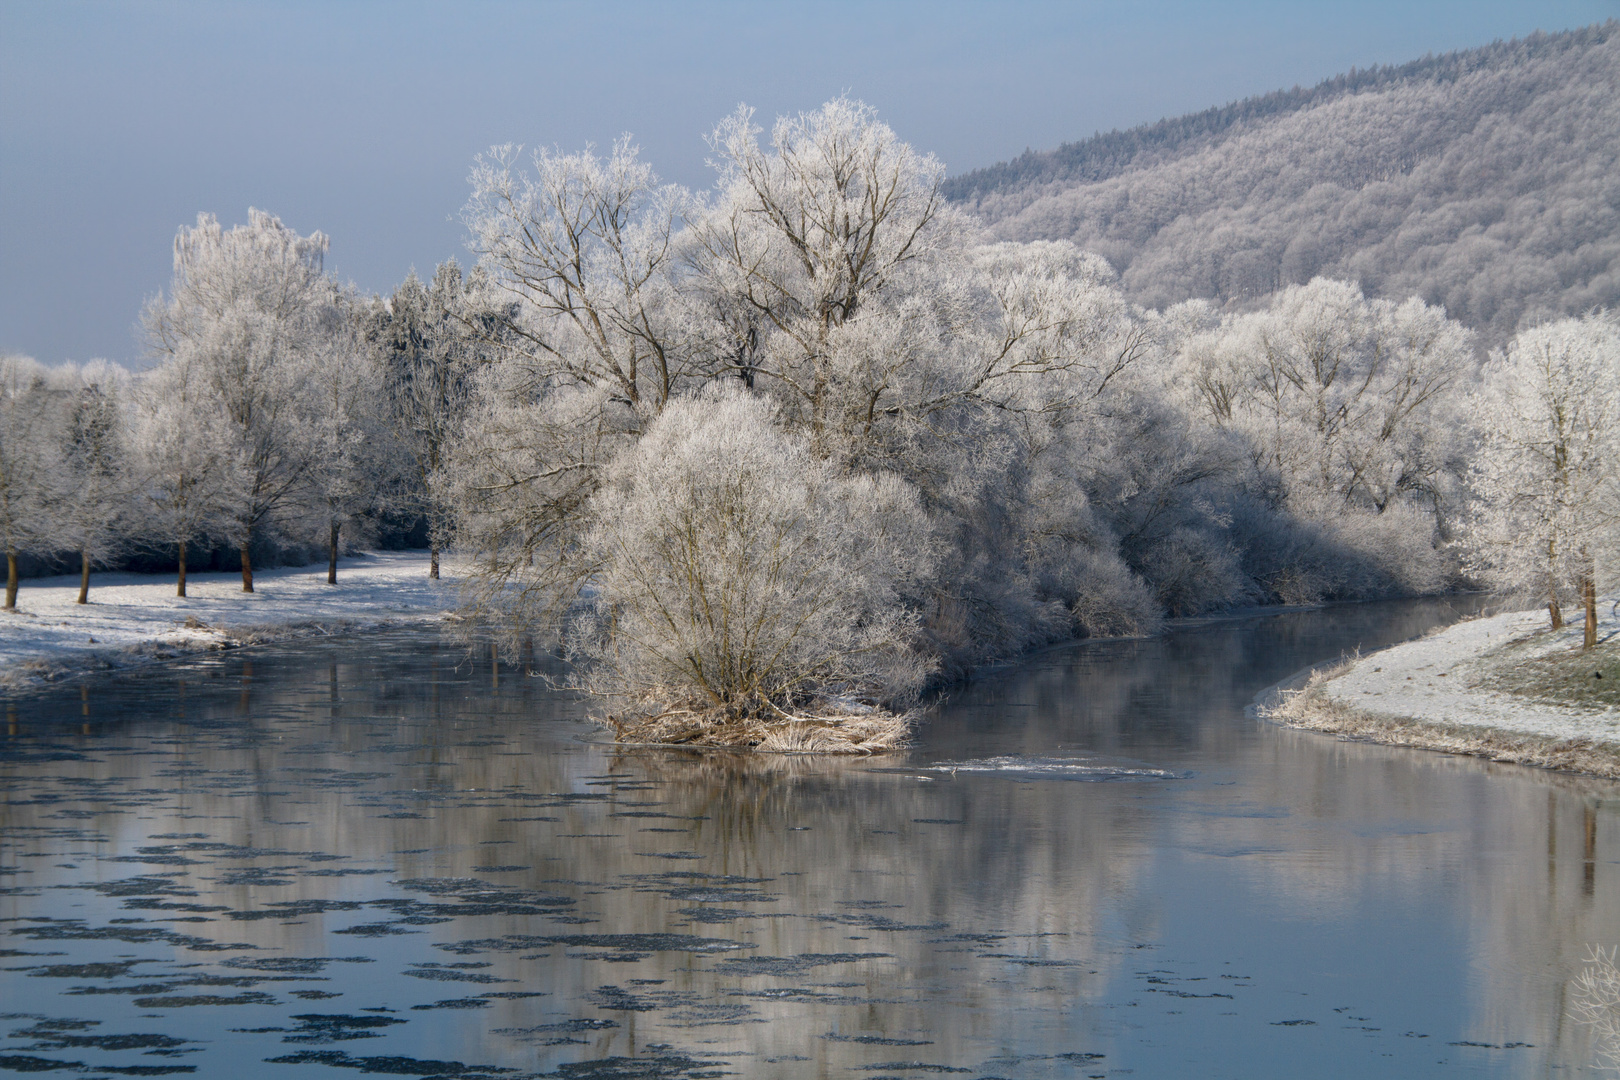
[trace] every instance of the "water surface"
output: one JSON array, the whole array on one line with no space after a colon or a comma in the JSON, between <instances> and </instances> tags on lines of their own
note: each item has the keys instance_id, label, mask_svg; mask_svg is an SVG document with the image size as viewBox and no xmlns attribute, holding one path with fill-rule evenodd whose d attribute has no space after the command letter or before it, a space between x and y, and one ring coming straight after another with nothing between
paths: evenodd
<instances>
[{"instance_id":1,"label":"water surface","mask_svg":"<svg viewBox=\"0 0 1620 1080\"><path fill-rule=\"evenodd\" d=\"M8 703L0 760L0 1069L56 1075L570 1077L1365 1077L1597 1075L1588 1031L1568 1018L1568 993L1588 945L1620 943L1620 793L1612 784L1466 758L1372 746L1271 727L1243 714L1257 691L1316 661L1402 639L1457 616L1453 602L1345 606L1189 627L1154 640L1088 643L1052 650L951 693L908 754L853 761L614 750L578 721L580 706L533 678L415 631L257 649L79 683Z\"/></svg>"}]
</instances>

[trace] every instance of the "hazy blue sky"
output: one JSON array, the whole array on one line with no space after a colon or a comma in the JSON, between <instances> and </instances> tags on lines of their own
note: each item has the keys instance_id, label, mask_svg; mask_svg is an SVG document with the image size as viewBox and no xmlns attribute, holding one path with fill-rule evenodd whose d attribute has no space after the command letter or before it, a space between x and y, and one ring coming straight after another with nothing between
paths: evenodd
<instances>
[{"instance_id":1,"label":"hazy blue sky","mask_svg":"<svg viewBox=\"0 0 1620 1080\"><path fill-rule=\"evenodd\" d=\"M143 299L166 287L174 231L206 209L235 224L251 205L273 212L302 233L321 228L333 238L328 267L368 291L388 291L413 265L425 273L446 257L467 258L458 218L472 156L498 141L577 147L631 132L664 178L697 187L709 183L702 135L741 101L765 118L812 108L842 91L870 102L904 138L936 154L956 173L1116 127L1126 127L1363 67L1620 17L1620 0L1358 0L1352 3L1029 2L581 3L94 2L0 0L0 349L46 360L140 357L133 328Z\"/></svg>"}]
</instances>

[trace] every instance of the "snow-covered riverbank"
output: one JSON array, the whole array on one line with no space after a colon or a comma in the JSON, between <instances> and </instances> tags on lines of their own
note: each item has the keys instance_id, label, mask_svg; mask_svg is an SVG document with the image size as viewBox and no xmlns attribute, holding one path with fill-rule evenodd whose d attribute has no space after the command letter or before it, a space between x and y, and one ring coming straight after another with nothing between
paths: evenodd
<instances>
[{"instance_id":1,"label":"snow-covered riverbank","mask_svg":"<svg viewBox=\"0 0 1620 1080\"><path fill-rule=\"evenodd\" d=\"M326 564L256 571L254 593L242 593L239 572L188 574L188 598L177 598L173 576L108 573L93 577L88 605L77 605L78 575L24 580L18 596L18 611L0 613L0 689L22 689L80 671L126 666L182 653L299 636L438 619L455 606L458 592L450 574L438 581L429 580L426 552L387 552L342 559L336 585L328 585Z\"/></svg>"},{"instance_id":2,"label":"snow-covered riverbank","mask_svg":"<svg viewBox=\"0 0 1620 1080\"><path fill-rule=\"evenodd\" d=\"M1262 715L1279 723L1389 744L1418 747L1620 778L1620 710L1615 667L1620 655L1620 625L1614 596L1601 602L1597 649L1582 653L1581 611L1569 612L1574 622L1555 633L1548 630L1545 610L1508 613L1461 622L1434 634L1319 671L1299 690L1282 690L1260 706Z\"/></svg>"}]
</instances>

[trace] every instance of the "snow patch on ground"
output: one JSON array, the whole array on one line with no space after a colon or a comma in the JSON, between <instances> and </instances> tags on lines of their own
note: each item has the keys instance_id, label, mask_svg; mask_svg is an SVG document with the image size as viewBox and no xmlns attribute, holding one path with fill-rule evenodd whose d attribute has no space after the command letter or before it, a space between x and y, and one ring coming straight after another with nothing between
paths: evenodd
<instances>
[{"instance_id":1,"label":"snow patch on ground","mask_svg":"<svg viewBox=\"0 0 1620 1080\"><path fill-rule=\"evenodd\" d=\"M1582 612L1571 612L1574 622L1555 632L1549 631L1546 612L1537 610L1470 619L1419 639L1350 660L1337 667L1314 674L1302 689L1276 691L1259 709L1261 715L1284 724L1402 746L1414 746L1620 778L1620 708L1568 704L1494 689L1489 684L1556 654L1578 655L1583 638ZM1616 596L1600 602L1599 646L1620 639Z\"/></svg>"},{"instance_id":2,"label":"snow patch on ground","mask_svg":"<svg viewBox=\"0 0 1620 1080\"><path fill-rule=\"evenodd\" d=\"M1549 633L1545 610L1504 614L1461 622L1433 635L1359 658L1345 671L1321 684L1327 699L1362 710L1433 723L1484 728L1556 739L1591 739L1620 745L1620 710L1571 707L1491 690L1480 685L1495 672L1493 661L1505 646L1523 641L1526 647L1513 653L1514 661L1530 660L1556 652L1579 650L1583 633L1580 611L1571 612L1572 622L1559 631ZM1599 642L1620 634L1620 620L1614 617L1614 597L1600 603Z\"/></svg>"},{"instance_id":3,"label":"snow patch on ground","mask_svg":"<svg viewBox=\"0 0 1620 1080\"><path fill-rule=\"evenodd\" d=\"M443 580L428 579L429 557L425 552L384 552L341 559L337 585L328 585L326 565L255 571L253 594L242 592L240 572L188 574L188 598L176 597L174 577L110 572L93 576L88 605L77 605L78 575L23 580L16 611L0 612L0 688L21 689L79 671L120 667L189 652L308 634L328 633L440 619L457 605L459 591L448 566Z\"/></svg>"}]
</instances>

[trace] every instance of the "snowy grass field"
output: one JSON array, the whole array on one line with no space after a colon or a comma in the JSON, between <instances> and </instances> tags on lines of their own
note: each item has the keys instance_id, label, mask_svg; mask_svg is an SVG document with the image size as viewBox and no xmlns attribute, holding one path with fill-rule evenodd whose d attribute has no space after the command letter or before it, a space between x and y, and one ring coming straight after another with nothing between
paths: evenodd
<instances>
[{"instance_id":1,"label":"snowy grass field","mask_svg":"<svg viewBox=\"0 0 1620 1080\"><path fill-rule=\"evenodd\" d=\"M176 597L174 576L112 573L93 576L88 605L77 605L78 575L24 580L18 593L18 610L0 613L0 689L23 689L82 671L127 666L185 653L299 636L437 619L457 605L457 585L451 573L436 582L428 578L429 558L427 552L384 552L340 559L337 585L328 585L326 564L256 571L254 593L243 593L239 572L190 573L187 598Z\"/></svg>"},{"instance_id":2,"label":"snowy grass field","mask_svg":"<svg viewBox=\"0 0 1620 1080\"><path fill-rule=\"evenodd\" d=\"M1558 631L1548 630L1545 610L1514 612L1464 621L1426 637L1363 656L1317 673L1296 693L1285 692L1262 712L1266 717L1290 725L1389 743L1620 777L1620 597L1610 596L1599 603L1598 646L1583 653L1581 611L1568 612L1571 622Z\"/></svg>"}]
</instances>

